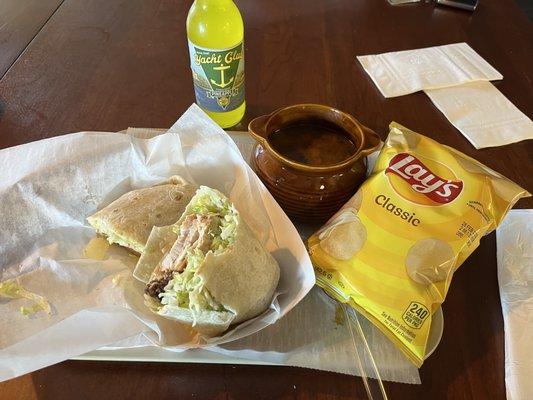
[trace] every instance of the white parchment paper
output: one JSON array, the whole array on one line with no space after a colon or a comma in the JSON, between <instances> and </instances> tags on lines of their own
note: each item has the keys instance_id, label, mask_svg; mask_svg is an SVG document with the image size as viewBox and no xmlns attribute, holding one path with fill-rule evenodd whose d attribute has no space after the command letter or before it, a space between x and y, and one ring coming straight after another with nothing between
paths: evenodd
<instances>
[{"instance_id":1,"label":"white parchment paper","mask_svg":"<svg viewBox=\"0 0 533 400\"><path fill-rule=\"evenodd\" d=\"M505 338L505 368L506 394L507 400L515 400L531 398L533 394L533 340L532 334L533 330L533 210L529 209L522 210L511 210L497 230L497 244L498 278L504 324Z\"/></svg>"},{"instance_id":2,"label":"white parchment paper","mask_svg":"<svg viewBox=\"0 0 533 400\"><path fill-rule=\"evenodd\" d=\"M0 151L0 281L16 278L23 287L47 298L52 307L52 315L40 312L28 317L19 314L19 309L27 300L0 300L0 381L8 379L144 332L144 336L154 344L176 350L225 343L247 336L273 323L284 315L304 297L314 284L314 273L305 248L295 228L242 158L234 142L194 104L166 134L149 139L113 133L83 132L57 137L6 149ZM133 279L131 272L137 260L123 249L112 247L103 261L86 259L82 256L84 248L95 234L84 219L127 191L160 182L176 174L196 183L213 187L228 195L257 236L274 255L281 267L281 277L276 296L270 308L261 315L240 325L218 338L206 340L185 327L150 313L142 302L143 285Z\"/></svg>"}]
</instances>

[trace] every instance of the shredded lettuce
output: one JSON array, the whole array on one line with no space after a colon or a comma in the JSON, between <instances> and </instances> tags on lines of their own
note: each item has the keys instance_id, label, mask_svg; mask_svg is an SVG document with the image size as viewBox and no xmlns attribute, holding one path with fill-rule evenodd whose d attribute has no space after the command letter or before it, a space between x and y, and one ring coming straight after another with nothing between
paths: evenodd
<instances>
[{"instance_id":1,"label":"shredded lettuce","mask_svg":"<svg viewBox=\"0 0 533 400\"><path fill-rule=\"evenodd\" d=\"M174 276L160 295L162 304L191 309L193 316L202 310L219 311L225 311L224 307L214 299L204 285L201 278L196 275L198 268L202 263L208 253L221 254L234 244L237 228L237 222L238 212L228 199L211 189L202 186L195 195L186 213L219 217L209 233L213 238L210 249L205 255L200 249L195 249L187 253L187 266L183 272ZM179 234L179 225L174 230Z\"/></svg>"},{"instance_id":2,"label":"shredded lettuce","mask_svg":"<svg viewBox=\"0 0 533 400\"><path fill-rule=\"evenodd\" d=\"M212 250L217 254L223 252L234 243L236 234L237 224L237 216L234 212L230 214L226 214L221 220L219 225L217 231L213 233L214 236L212 246Z\"/></svg>"},{"instance_id":3,"label":"shredded lettuce","mask_svg":"<svg viewBox=\"0 0 533 400\"><path fill-rule=\"evenodd\" d=\"M196 249L192 251L189 251L186 257L187 261L187 266L182 273L174 275L165 288L164 292L160 294L162 304L167 305L171 305L186 308L190 308L189 295L190 293L199 291L201 287L201 279L195 275L196 272L199 266L205 257L202 251Z\"/></svg>"},{"instance_id":4,"label":"shredded lettuce","mask_svg":"<svg viewBox=\"0 0 533 400\"><path fill-rule=\"evenodd\" d=\"M197 191L194 197L194 203L192 203L188 213L190 213L206 215L210 213L224 215L230 213L233 208L232 204L224 197L214 190L204 186L201 186Z\"/></svg>"},{"instance_id":5,"label":"shredded lettuce","mask_svg":"<svg viewBox=\"0 0 533 400\"><path fill-rule=\"evenodd\" d=\"M29 307L20 306L20 310L21 314L27 316L35 313L41 310L45 311L49 316L51 313L51 307L48 301L44 297L29 291L24 288L15 280L8 280L0 283L0 297L5 297L11 299L18 299L22 298L30 300L33 304Z\"/></svg>"}]
</instances>

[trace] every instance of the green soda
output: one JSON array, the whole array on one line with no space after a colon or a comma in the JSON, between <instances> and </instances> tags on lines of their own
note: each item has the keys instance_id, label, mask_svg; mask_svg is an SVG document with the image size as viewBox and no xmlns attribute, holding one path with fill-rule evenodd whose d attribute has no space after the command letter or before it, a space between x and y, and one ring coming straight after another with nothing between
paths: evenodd
<instances>
[{"instance_id":1,"label":"green soda","mask_svg":"<svg viewBox=\"0 0 533 400\"><path fill-rule=\"evenodd\" d=\"M223 128L230 127L239 123L245 113L244 80L244 28L241 14L232 0L195 0L189 11L187 19L187 32L192 73L197 104L216 122Z\"/></svg>"}]
</instances>

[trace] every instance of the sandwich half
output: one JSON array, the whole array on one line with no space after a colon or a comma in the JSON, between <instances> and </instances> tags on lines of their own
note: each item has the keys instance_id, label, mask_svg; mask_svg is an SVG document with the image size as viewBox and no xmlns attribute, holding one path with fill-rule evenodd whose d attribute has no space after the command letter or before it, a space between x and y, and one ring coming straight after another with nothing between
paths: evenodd
<instances>
[{"instance_id":1,"label":"sandwich half","mask_svg":"<svg viewBox=\"0 0 533 400\"><path fill-rule=\"evenodd\" d=\"M190 325L199 332L209 336L215 336L227 330L229 326L254 317L269 307L279 280L280 271L277 262L252 233L237 210L222 193L201 185L178 222L171 226L153 229L144 252L137 265L133 275L147 283L145 290L145 300L150 309L160 315Z\"/></svg>"},{"instance_id":2,"label":"sandwich half","mask_svg":"<svg viewBox=\"0 0 533 400\"><path fill-rule=\"evenodd\" d=\"M168 226L179 219L195 192L197 187L178 176L174 176L165 182L151 187L135 190L126 193L101 210L86 219L97 233L105 237L111 244L115 243L141 254L144 250L151 231L154 226Z\"/></svg>"}]
</instances>

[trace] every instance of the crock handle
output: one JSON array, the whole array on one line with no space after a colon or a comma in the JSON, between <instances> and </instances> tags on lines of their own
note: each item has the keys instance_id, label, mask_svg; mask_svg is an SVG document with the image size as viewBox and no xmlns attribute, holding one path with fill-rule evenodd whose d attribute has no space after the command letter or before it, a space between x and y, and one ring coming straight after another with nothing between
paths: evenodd
<instances>
[{"instance_id":1,"label":"crock handle","mask_svg":"<svg viewBox=\"0 0 533 400\"><path fill-rule=\"evenodd\" d=\"M360 151L360 156L366 156L372 153L380 148L382 142L380 138L377 133L370 129L362 125L363 137L363 145Z\"/></svg>"},{"instance_id":2,"label":"crock handle","mask_svg":"<svg viewBox=\"0 0 533 400\"><path fill-rule=\"evenodd\" d=\"M270 115L264 115L254 119L249 123L248 127L248 131L254 139L263 144L267 141L266 123Z\"/></svg>"}]
</instances>

